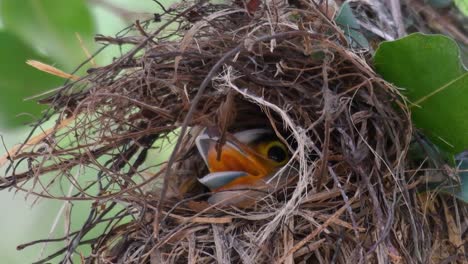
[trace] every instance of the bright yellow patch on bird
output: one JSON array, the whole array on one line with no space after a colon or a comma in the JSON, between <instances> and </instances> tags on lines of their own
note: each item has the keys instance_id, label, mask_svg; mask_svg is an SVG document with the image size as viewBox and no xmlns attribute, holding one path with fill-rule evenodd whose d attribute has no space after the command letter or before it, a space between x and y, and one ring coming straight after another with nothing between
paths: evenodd
<instances>
[{"instance_id":1,"label":"bright yellow patch on bird","mask_svg":"<svg viewBox=\"0 0 468 264\"><path fill-rule=\"evenodd\" d=\"M244 188L252 187L264 183L264 178L270 175L282 166L286 164L289 158L286 146L281 141L272 139L261 140L252 144L248 145L236 142L236 146L243 150L241 151L229 144L222 146L219 160L215 143L208 149L207 158L210 172L237 171L243 171L247 173L245 177L240 177L225 185L213 191L218 191L232 189L237 186L241 186Z\"/></svg>"}]
</instances>

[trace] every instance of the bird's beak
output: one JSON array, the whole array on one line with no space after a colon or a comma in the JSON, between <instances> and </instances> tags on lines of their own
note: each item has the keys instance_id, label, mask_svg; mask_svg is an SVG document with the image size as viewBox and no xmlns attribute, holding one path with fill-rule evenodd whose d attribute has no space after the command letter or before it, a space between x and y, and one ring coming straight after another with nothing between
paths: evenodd
<instances>
[{"instance_id":1,"label":"bird's beak","mask_svg":"<svg viewBox=\"0 0 468 264\"><path fill-rule=\"evenodd\" d=\"M253 185L267 175L271 173L271 168L266 161L247 145L240 142L234 138L228 138L223 146L217 147L218 136L211 137L204 133L197 138L196 144L199 151L211 173L198 180L213 191L227 190L234 186L243 186L246 188ZM220 150L218 154L218 148Z\"/></svg>"}]
</instances>

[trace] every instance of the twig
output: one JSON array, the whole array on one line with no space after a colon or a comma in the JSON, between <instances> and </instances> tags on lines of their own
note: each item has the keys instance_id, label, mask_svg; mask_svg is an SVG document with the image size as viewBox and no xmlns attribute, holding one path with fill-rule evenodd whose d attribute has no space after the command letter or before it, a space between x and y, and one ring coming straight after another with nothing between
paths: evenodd
<instances>
[{"instance_id":1,"label":"twig","mask_svg":"<svg viewBox=\"0 0 468 264\"><path fill-rule=\"evenodd\" d=\"M406 32L402 16L401 9L401 5L400 0L391 0L389 4L390 4L390 9L395 23L397 28L397 37L400 38L406 35Z\"/></svg>"},{"instance_id":2,"label":"twig","mask_svg":"<svg viewBox=\"0 0 468 264\"><path fill-rule=\"evenodd\" d=\"M349 202L344 205L339 209L328 219L321 225L311 233L303 239L296 244L293 248L288 251L288 253L278 260L276 263L283 263L286 258L297 251L301 248L311 240L318 235L326 228L331 224L335 221L334 220L344 213L345 210L357 199L359 192L356 192L355 196L349 200Z\"/></svg>"}]
</instances>

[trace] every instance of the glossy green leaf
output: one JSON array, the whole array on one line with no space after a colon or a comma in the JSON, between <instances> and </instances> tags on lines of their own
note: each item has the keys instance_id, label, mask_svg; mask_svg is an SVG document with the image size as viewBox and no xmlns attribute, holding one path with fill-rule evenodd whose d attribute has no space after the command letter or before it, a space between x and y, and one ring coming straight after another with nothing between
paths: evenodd
<instances>
[{"instance_id":1,"label":"glossy green leaf","mask_svg":"<svg viewBox=\"0 0 468 264\"><path fill-rule=\"evenodd\" d=\"M352 47L361 48L369 48L369 43L365 36L360 32L361 28L349 4L349 1L345 1L342 5L337 16L336 15L335 21L340 27L344 32L350 43Z\"/></svg>"},{"instance_id":2,"label":"glossy green leaf","mask_svg":"<svg viewBox=\"0 0 468 264\"><path fill-rule=\"evenodd\" d=\"M384 79L404 89L403 93L411 102L412 118L416 127L420 128L434 143L452 154L456 154L468 148L468 107L466 106L468 98L468 75L461 62L459 49L455 41L445 36L439 35L427 35L416 33L398 40L382 43L376 52L374 60L377 72L381 74Z\"/></svg>"},{"instance_id":3,"label":"glossy green leaf","mask_svg":"<svg viewBox=\"0 0 468 264\"><path fill-rule=\"evenodd\" d=\"M1 12L0 14L5 27L8 31L13 32L30 45L37 48L45 53L59 63L60 67L68 71L87 58L86 57L75 34L76 32L86 41L88 49L94 32L93 20L85 0L21 0L2 0L0 8Z\"/></svg>"},{"instance_id":4,"label":"glossy green leaf","mask_svg":"<svg viewBox=\"0 0 468 264\"><path fill-rule=\"evenodd\" d=\"M31 96L59 85L64 81L47 73L44 73L26 64L27 59L33 59L48 63L47 59L37 54L34 50L13 34L4 31L0 31L0 57L3 61L0 64L0 90L2 94L0 97L0 110L2 123L5 123L10 126L14 126L33 121L39 116L40 110L44 108L33 101L24 101L24 98ZM35 117L27 116L17 116L22 113L31 114Z\"/></svg>"}]
</instances>

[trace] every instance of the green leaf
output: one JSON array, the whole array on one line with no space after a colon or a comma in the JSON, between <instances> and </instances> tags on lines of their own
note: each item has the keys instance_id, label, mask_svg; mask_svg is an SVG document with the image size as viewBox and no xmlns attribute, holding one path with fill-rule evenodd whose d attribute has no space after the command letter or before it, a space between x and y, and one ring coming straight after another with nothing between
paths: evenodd
<instances>
[{"instance_id":1,"label":"green leaf","mask_svg":"<svg viewBox=\"0 0 468 264\"><path fill-rule=\"evenodd\" d=\"M404 89L404 93L412 103L411 107L414 124L438 146L452 154L456 154L468 148L468 108L466 104L468 97L468 75L461 62L459 49L455 41L442 35L425 35L418 32L398 40L381 43L374 57L375 67L378 73L382 75L384 79Z\"/></svg>"},{"instance_id":2,"label":"green leaf","mask_svg":"<svg viewBox=\"0 0 468 264\"><path fill-rule=\"evenodd\" d=\"M5 27L8 31L13 32L30 45L39 49L45 52L57 62L60 63L60 68L69 71L79 63L86 59L75 33L79 33L89 47L90 39L94 32L93 21L85 1L81 0L20 0L2 0L0 8L0 15Z\"/></svg>"},{"instance_id":3,"label":"green leaf","mask_svg":"<svg viewBox=\"0 0 468 264\"><path fill-rule=\"evenodd\" d=\"M336 15L335 21L340 27L344 32L350 43L352 47L359 48L364 48L368 49L369 45L368 41L364 35L360 32L361 28L349 4L349 1L345 1L342 5L337 16Z\"/></svg>"},{"instance_id":4,"label":"green leaf","mask_svg":"<svg viewBox=\"0 0 468 264\"><path fill-rule=\"evenodd\" d=\"M468 0L455 0L454 2L457 7L464 16L468 16Z\"/></svg>"},{"instance_id":5,"label":"green leaf","mask_svg":"<svg viewBox=\"0 0 468 264\"><path fill-rule=\"evenodd\" d=\"M38 118L40 112L44 107L39 105L33 101L24 101L24 98L31 96L63 83L63 80L46 73L37 70L26 64L26 60L31 59L38 60L47 63L50 61L39 55L30 47L14 35L5 31L0 31L0 57L3 61L0 64L0 91L2 91L0 98L0 106L1 120L10 126L17 126L34 120L29 116L24 116L18 117L17 115L21 113L31 114Z\"/></svg>"}]
</instances>

